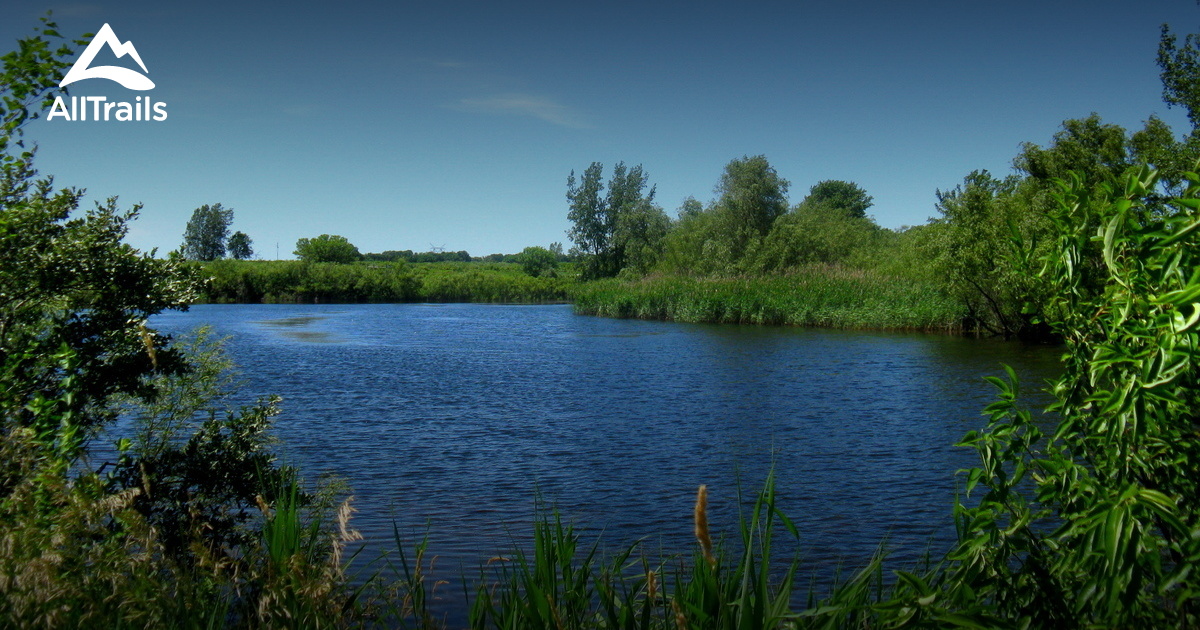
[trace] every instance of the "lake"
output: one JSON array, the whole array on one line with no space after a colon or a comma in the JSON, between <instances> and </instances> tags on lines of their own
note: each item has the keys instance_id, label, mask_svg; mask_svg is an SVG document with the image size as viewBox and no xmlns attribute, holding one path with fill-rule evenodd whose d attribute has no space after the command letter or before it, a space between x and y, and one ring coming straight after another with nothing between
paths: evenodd
<instances>
[{"instance_id":1,"label":"lake","mask_svg":"<svg viewBox=\"0 0 1200 630\"><path fill-rule=\"evenodd\" d=\"M231 339L227 349L245 374L241 401L270 394L283 396L283 412L276 425L284 461L298 465L308 481L329 472L346 478L356 498L354 526L367 537L367 559L393 547L393 522L409 544L428 534L430 553L438 556L436 573L449 579L477 575L481 562L529 538L538 497L613 550L644 538L648 553L691 552L692 511L697 485L707 484L715 533L735 537L738 487L751 498L773 467L782 508L798 525L805 574L829 575L835 565L860 566L886 538L894 566L912 565L928 549L938 555L955 539L951 514L958 470L976 464L974 450L953 446L967 431L984 426L981 411L994 397L982 376L1002 374L1002 362L1015 366L1028 392L1057 374L1059 349L939 335L614 320L575 315L569 306L372 304L368 305L204 305L155 317L151 324L162 332L183 333L205 323ZM440 591L449 601L461 596L453 584Z\"/></svg>"}]
</instances>

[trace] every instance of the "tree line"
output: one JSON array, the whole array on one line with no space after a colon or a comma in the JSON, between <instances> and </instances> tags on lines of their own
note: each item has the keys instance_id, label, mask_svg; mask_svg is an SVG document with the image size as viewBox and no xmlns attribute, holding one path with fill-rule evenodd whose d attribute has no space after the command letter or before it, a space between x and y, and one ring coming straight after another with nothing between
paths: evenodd
<instances>
[{"instance_id":1,"label":"tree line","mask_svg":"<svg viewBox=\"0 0 1200 630\"><path fill-rule=\"evenodd\" d=\"M897 282L933 283L960 305L959 328L1005 337L1044 338L1054 336L1050 328L1052 287L1040 270L1041 258L1054 244L1051 213L1061 182L1076 176L1087 187L1115 187L1123 176L1142 165L1151 165L1160 175L1150 205L1161 212L1165 199L1181 193L1200 150L1200 84L1195 77L1199 63L1196 36L1188 36L1183 44L1164 26L1157 56L1166 104L1186 108L1191 129L1180 138L1158 116L1149 116L1142 128L1131 132L1096 115L1066 120L1045 146L1027 142L1013 159L1013 173L999 177L985 170L973 171L952 188L934 192L936 216L924 225L891 230L879 227L867 213L875 201L855 182L838 180L818 181L798 204L788 205L789 181L778 174L764 155L747 156L729 161L715 187L716 197L706 205L689 196L671 219L655 201L655 189L641 165L630 168L618 162L605 186L602 164L593 163L577 178L573 170L567 179L569 233L586 279L617 277L628 280L661 275L716 278L779 276L822 267L851 269L892 278ZM1103 263L1100 246L1093 246L1080 264L1094 270ZM1005 256L1010 251L1024 252L1017 258ZM597 312L613 309L599 304Z\"/></svg>"}]
</instances>

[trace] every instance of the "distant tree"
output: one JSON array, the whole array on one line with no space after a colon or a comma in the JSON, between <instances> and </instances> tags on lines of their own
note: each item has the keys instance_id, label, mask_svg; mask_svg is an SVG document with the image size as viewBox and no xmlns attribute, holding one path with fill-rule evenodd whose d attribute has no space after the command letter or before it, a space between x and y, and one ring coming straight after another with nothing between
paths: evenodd
<instances>
[{"instance_id":1,"label":"distant tree","mask_svg":"<svg viewBox=\"0 0 1200 630\"><path fill-rule=\"evenodd\" d=\"M569 204L568 219L572 222L572 226L568 231L568 235L575 244L575 248L589 261L584 270L586 276L597 277L603 264L599 260L608 252L612 223L609 217L606 199L601 196L604 186L602 179L603 165L598 162L594 162L584 171L577 184L574 170L569 174L567 197Z\"/></svg>"},{"instance_id":2,"label":"distant tree","mask_svg":"<svg viewBox=\"0 0 1200 630\"><path fill-rule=\"evenodd\" d=\"M224 257L226 252L226 241L233 216L233 208L223 208L221 203L210 205L206 204L196 209L186 227L181 252L185 258L193 260L210 261Z\"/></svg>"},{"instance_id":3,"label":"distant tree","mask_svg":"<svg viewBox=\"0 0 1200 630\"><path fill-rule=\"evenodd\" d=\"M615 164L608 188L607 203L610 226L610 249L606 262L607 275L615 275L625 269L631 269L635 273L644 273L657 258L660 242L669 226L669 220L661 208L653 203L657 187L651 186L647 192L648 178L640 164L628 169L622 161Z\"/></svg>"},{"instance_id":4,"label":"distant tree","mask_svg":"<svg viewBox=\"0 0 1200 630\"><path fill-rule=\"evenodd\" d=\"M551 253L555 255L556 260L560 262L565 262L568 258L564 252L562 242L553 242L548 248Z\"/></svg>"},{"instance_id":5,"label":"distant tree","mask_svg":"<svg viewBox=\"0 0 1200 630\"><path fill-rule=\"evenodd\" d=\"M867 209L873 205L873 198L855 183L839 180L825 180L819 182L810 188L809 195L801 202L802 206L812 209L820 208L835 209L844 212L848 218L865 218Z\"/></svg>"},{"instance_id":6,"label":"distant tree","mask_svg":"<svg viewBox=\"0 0 1200 630\"><path fill-rule=\"evenodd\" d=\"M664 211L647 198L641 198L618 214L614 234L614 242L619 249L622 258L621 262L622 270L641 275L647 273L657 262L661 253L664 239L671 226L670 220Z\"/></svg>"},{"instance_id":7,"label":"distant tree","mask_svg":"<svg viewBox=\"0 0 1200 630\"><path fill-rule=\"evenodd\" d=\"M522 265L524 272L533 277L548 276L554 276L558 263L556 255L550 250L539 246L526 247L516 258L518 263Z\"/></svg>"},{"instance_id":8,"label":"distant tree","mask_svg":"<svg viewBox=\"0 0 1200 630\"><path fill-rule=\"evenodd\" d=\"M294 254L303 261L312 262L323 262L346 263L352 262L363 258L358 249L343 236L323 234L312 239L302 238L298 240Z\"/></svg>"},{"instance_id":9,"label":"distant tree","mask_svg":"<svg viewBox=\"0 0 1200 630\"><path fill-rule=\"evenodd\" d=\"M616 164L604 195L605 186L602 180L603 166L597 162L590 164L577 184L574 171L569 175L567 198L571 205L567 216L574 224L568 232L583 260L583 277L590 278L614 276L627 266L627 253L631 247L637 249L639 258L643 258L641 251L649 240L657 241L660 235L639 232L639 226L659 225L652 215L662 211L652 203L656 192L653 186L647 191L648 179L641 165L627 168L623 161Z\"/></svg>"},{"instance_id":10,"label":"distant tree","mask_svg":"<svg viewBox=\"0 0 1200 630\"><path fill-rule=\"evenodd\" d=\"M681 204L678 210L678 215L680 219L692 216L696 216L703 212L704 208L703 204L690 195Z\"/></svg>"},{"instance_id":11,"label":"distant tree","mask_svg":"<svg viewBox=\"0 0 1200 630\"><path fill-rule=\"evenodd\" d=\"M229 256L234 259L241 260L246 260L251 258L254 254L251 238L243 232L237 231L230 236L227 245Z\"/></svg>"},{"instance_id":12,"label":"distant tree","mask_svg":"<svg viewBox=\"0 0 1200 630\"><path fill-rule=\"evenodd\" d=\"M790 183L778 175L764 155L731 160L727 165L715 190L719 197L716 203L719 229L725 242L722 248L732 264L739 261L749 245L767 234L775 220L788 210L787 194Z\"/></svg>"}]
</instances>

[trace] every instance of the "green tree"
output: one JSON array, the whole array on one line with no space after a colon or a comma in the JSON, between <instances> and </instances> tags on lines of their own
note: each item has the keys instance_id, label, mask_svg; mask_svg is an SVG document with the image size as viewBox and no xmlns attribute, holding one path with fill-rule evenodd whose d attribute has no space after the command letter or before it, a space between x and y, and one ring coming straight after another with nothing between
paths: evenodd
<instances>
[{"instance_id":1,"label":"green tree","mask_svg":"<svg viewBox=\"0 0 1200 630\"><path fill-rule=\"evenodd\" d=\"M568 219L573 223L567 234L575 245L574 249L584 258L584 278L601 277L604 264L601 259L608 254L611 234L611 225L606 200L602 195L604 187L603 180L603 164L594 161L583 173L577 183L573 169L567 180L567 197L569 204Z\"/></svg>"},{"instance_id":2,"label":"green tree","mask_svg":"<svg viewBox=\"0 0 1200 630\"><path fill-rule=\"evenodd\" d=\"M233 219L233 208L223 208L221 203L211 205L205 204L195 210L186 227L181 252L185 258L192 260L209 261L224 257L226 253L226 243L229 232L229 227Z\"/></svg>"},{"instance_id":3,"label":"green tree","mask_svg":"<svg viewBox=\"0 0 1200 630\"><path fill-rule=\"evenodd\" d=\"M27 109L47 104L72 53L68 45L53 49L47 40L61 39L48 19L38 38L22 41L20 54L4 55L0 86L5 122L0 132L0 389L0 575L4 575L0 627L219 626L235 620L271 627L283 617L312 619L318 605L328 620L348 611L337 587L337 561L292 555L285 566L268 567L270 546L262 532L282 523L278 517L258 519L263 501L277 505L275 483L288 481L295 495L295 479L273 462L265 429L275 407L271 401L220 417L213 406L179 405L182 390L206 390L206 362L148 327L149 317L168 309L184 309L197 295L198 278L178 255L162 261L121 242L138 210L120 211L113 198L77 215L82 190L56 189L51 177L39 177L33 166L34 150L16 152L22 124L36 116ZM119 439L117 473L104 462L83 458L99 432L127 404L149 405L193 424L196 410L210 419L192 425L193 434L163 435L163 423L151 421L138 433L164 457L154 458L129 439ZM303 538L321 548L328 535L314 526ZM292 578L303 573L316 588L308 592ZM157 518L172 509L183 521ZM174 472L162 475L160 463L170 463ZM286 573L290 584L274 577Z\"/></svg>"},{"instance_id":4,"label":"green tree","mask_svg":"<svg viewBox=\"0 0 1200 630\"><path fill-rule=\"evenodd\" d=\"M312 239L302 238L298 240L294 253L299 259L309 262L320 262L347 263L359 260L363 257L357 247L352 244L343 236L323 234Z\"/></svg>"},{"instance_id":5,"label":"green tree","mask_svg":"<svg viewBox=\"0 0 1200 630\"><path fill-rule=\"evenodd\" d=\"M736 264L753 243L767 234L775 220L788 210L787 194L790 183L778 175L765 156L760 155L733 160L727 164L715 191L718 197L715 207L721 234L728 248L724 253L729 264Z\"/></svg>"},{"instance_id":6,"label":"green tree","mask_svg":"<svg viewBox=\"0 0 1200 630\"><path fill-rule=\"evenodd\" d=\"M577 184L574 171L569 175L567 196L569 203L568 218L573 224L567 233L583 258L583 277L594 278L615 276L627 265L627 252L632 249L639 265L646 263L652 252L656 252L661 235L657 228L662 224L657 215L663 213L653 202L656 190L652 185L647 192L648 179L641 165L627 167L622 161L616 164L604 195L603 165L595 161L585 171Z\"/></svg>"},{"instance_id":7,"label":"green tree","mask_svg":"<svg viewBox=\"0 0 1200 630\"><path fill-rule=\"evenodd\" d=\"M963 183L950 191L937 191L937 210L941 213L929 244L934 250L932 258L953 295L961 300L967 312L966 327L1006 337L1035 335L1043 329L1034 320L1041 314L1047 295L1045 283L1038 278L1033 259L1017 259L1007 255L1018 241L1034 248L1047 245L1050 225L1044 213L1036 211L1040 190L1038 183L1015 175L999 179L984 171L975 171L966 177Z\"/></svg>"},{"instance_id":8,"label":"green tree","mask_svg":"<svg viewBox=\"0 0 1200 630\"><path fill-rule=\"evenodd\" d=\"M1104 123L1098 114L1094 113L1083 119L1070 119L1063 122L1060 130L1053 135L1051 146L1044 148L1032 143L1025 143L1020 154L1014 160L1015 168L1035 179L1047 182L1052 179L1064 179L1071 173L1078 174L1086 184L1113 183L1133 164L1130 141L1126 130L1118 125Z\"/></svg>"},{"instance_id":9,"label":"green tree","mask_svg":"<svg viewBox=\"0 0 1200 630\"><path fill-rule=\"evenodd\" d=\"M22 126L37 116L36 108L49 106L57 92L58 75L67 67L73 50L66 42L56 48L49 42L61 39L53 22L45 18L37 36L19 41L19 50L1 56L0 97L3 125L0 129L0 296L0 435L11 437L24 432L43 452L38 461L51 463L54 474L64 474L102 425L114 417L105 405L113 396L143 392L142 378L155 370L170 372L187 368L162 338L143 326L148 317L167 309L184 309L196 296L194 279L178 259L160 260L140 253L121 242L140 207L122 212L112 197L81 216L73 216L84 193L78 189L56 189L52 177L39 177L34 165L35 151L21 147ZM16 478L0 472L0 501ZM19 468L0 461L0 468L12 472Z\"/></svg>"},{"instance_id":10,"label":"green tree","mask_svg":"<svg viewBox=\"0 0 1200 630\"><path fill-rule=\"evenodd\" d=\"M1200 126L1200 35L1192 34L1185 36L1182 48L1178 44L1178 40L1167 24L1163 24L1157 58L1157 63L1161 69L1160 77L1163 87L1163 100L1170 106L1179 106L1185 109L1194 133Z\"/></svg>"},{"instance_id":11,"label":"green tree","mask_svg":"<svg viewBox=\"0 0 1200 630\"><path fill-rule=\"evenodd\" d=\"M662 209L644 197L623 209L618 216L614 232L614 242L618 244L622 255L622 270L637 275L642 275L650 271L657 263L661 255L664 239L671 226L670 219Z\"/></svg>"},{"instance_id":12,"label":"green tree","mask_svg":"<svg viewBox=\"0 0 1200 630\"><path fill-rule=\"evenodd\" d=\"M761 242L744 268L761 272L783 271L808 264L848 264L861 261L874 248L878 248L883 232L870 218L852 216L836 206L821 203L813 205L802 203L792 211L776 220L767 236Z\"/></svg>"},{"instance_id":13,"label":"green tree","mask_svg":"<svg viewBox=\"0 0 1200 630\"><path fill-rule=\"evenodd\" d=\"M646 272L657 260L660 243L669 225L669 217L653 202L657 189L653 186L647 191L648 179L641 164L628 169L623 162L619 162L614 168L608 187L607 208L612 225L606 275L614 275L627 268L637 274Z\"/></svg>"},{"instance_id":14,"label":"green tree","mask_svg":"<svg viewBox=\"0 0 1200 630\"><path fill-rule=\"evenodd\" d=\"M524 272L533 277L547 276L554 277L558 264L558 259L555 253L549 249L538 246L525 247L517 256L517 262L521 265Z\"/></svg>"},{"instance_id":15,"label":"green tree","mask_svg":"<svg viewBox=\"0 0 1200 630\"><path fill-rule=\"evenodd\" d=\"M65 41L59 33L57 25L47 16L40 18L43 25L35 30L36 35L19 39L17 50L8 52L0 58L3 63L3 72L0 77L0 165L10 165L19 160L33 158L33 149L25 150L23 140L24 126L29 120L38 119L40 111L51 106L57 94L67 94L68 90L58 86L63 72L72 65L73 46L85 45L93 34L87 34L72 42ZM15 154L10 150L14 147L22 150ZM53 41L59 41L58 46L54 47Z\"/></svg>"},{"instance_id":16,"label":"green tree","mask_svg":"<svg viewBox=\"0 0 1200 630\"><path fill-rule=\"evenodd\" d=\"M677 214L681 220L685 217L697 215L704 211L704 207L702 203L697 200L694 197L690 196L685 198L678 209Z\"/></svg>"},{"instance_id":17,"label":"green tree","mask_svg":"<svg viewBox=\"0 0 1200 630\"><path fill-rule=\"evenodd\" d=\"M811 187L808 196L801 202L801 206L808 208L816 208L835 209L843 213L848 217L861 219L866 217L866 210L873 205L873 199L863 189L853 182L837 180L823 180Z\"/></svg>"},{"instance_id":18,"label":"green tree","mask_svg":"<svg viewBox=\"0 0 1200 630\"><path fill-rule=\"evenodd\" d=\"M252 241L248 235L240 231L236 231L229 237L228 246L228 252L230 257L237 260L247 260L254 256Z\"/></svg>"}]
</instances>

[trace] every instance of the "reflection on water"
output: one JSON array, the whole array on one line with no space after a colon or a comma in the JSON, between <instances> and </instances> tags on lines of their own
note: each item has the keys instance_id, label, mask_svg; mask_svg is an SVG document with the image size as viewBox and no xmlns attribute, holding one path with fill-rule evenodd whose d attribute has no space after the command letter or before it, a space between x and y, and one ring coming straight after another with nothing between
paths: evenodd
<instances>
[{"instance_id":1,"label":"reflection on water","mask_svg":"<svg viewBox=\"0 0 1200 630\"><path fill-rule=\"evenodd\" d=\"M296 316L252 322L258 325L278 329L279 334L290 339L312 343L332 343L341 342L340 338L334 336L328 331L307 329L315 323L325 320L327 316Z\"/></svg>"},{"instance_id":2,"label":"reflection on water","mask_svg":"<svg viewBox=\"0 0 1200 630\"><path fill-rule=\"evenodd\" d=\"M973 450L953 446L967 431L983 426L981 411L995 396L982 377L1002 374L1001 362L1015 366L1027 393L1058 370L1057 349L935 335L629 321L575 316L569 306L383 305L210 305L156 317L154 326L180 332L209 322L218 334L234 336L228 348L249 381L244 398L281 394L284 411L277 424L287 461L298 464L310 480L327 471L347 478L357 498L355 525L367 538L366 559L392 546L392 523L411 541L428 534L430 554L438 556L446 593L463 592L456 579L474 574L480 562L528 538L538 493L590 535L601 532L610 551L644 538L649 552L690 552L692 503L697 485L708 484L711 520L717 531L734 538L739 486L749 498L774 467L780 507L799 527L801 556L824 580L839 562L851 567L867 560L885 538L897 569L915 563L928 548L937 556L953 539L952 503L956 487L955 471L977 464Z\"/></svg>"}]
</instances>

